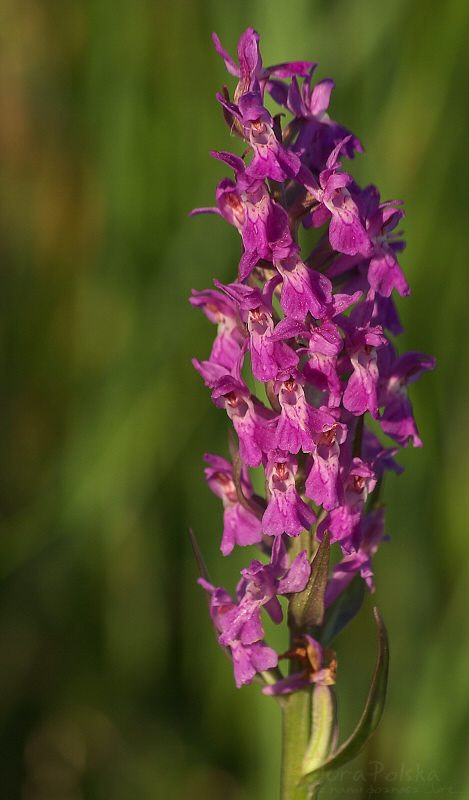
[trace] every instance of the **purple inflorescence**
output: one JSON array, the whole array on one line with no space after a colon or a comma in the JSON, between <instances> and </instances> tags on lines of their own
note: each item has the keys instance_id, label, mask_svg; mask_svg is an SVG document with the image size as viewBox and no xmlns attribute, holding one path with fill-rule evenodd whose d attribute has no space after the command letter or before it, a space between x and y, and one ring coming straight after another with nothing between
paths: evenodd
<instances>
[{"instance_id":1,"label":"purple inflorescence","mask_svg":"<svg viewBox=\"0 0 469 800\"><path fill-rule=\"evenodd\" d=\"M387 470L402 471L393 458L400 446L421 446L406 386L435 365L434 358L413 351L399 356L389 338L403 331L392 297L393 288L403 297L411 292L396 258L405 245L396 229L404 214L398 202L380 203L379 191L372 184L362 190L342 167L342 158L352 159L363 148L359 140L327 115L333 80L327 79L311 84L316 64L301 61L263 68L257 32L248 28L238 43L239 67L213 34L214 45L230 73L239 79L232 101L227 90L217 96L230 130L244 141L243 157L227 152L211 153L234 173L221 181L216 190L216 207L196 209L193 214L211 211L225 218L241 235L242 251L236 281L204 291L193 291L192 305L200 308L218 328L209 361L192 361L211 391L214 404L228 414L238 438L229 461L218 455L205 455L208 485L225 506L221 552L227 556L235 546L255 545L271 560L265 566L255 558L242 573L235 602L226 590L199 579L210 596L212 618L221 644L231 649L237 686L251 682L256 673L277 667L278 654L265 643L261 612L263 607L277 624L283 617L278 595L290 596L306 588L312 567L304 549L291 558L292 540L307 531L317 543L327 531L342 553L330 573L323 600L326 608L335 602L358 573L373 592L372 558L384 535L384 507L367 500ZM308 668L293 680L282 679L264 689L269 694L292 691L323 677L322 647L304 630L297 651ZM254 494L248 468L264 468L265 498ZM284 109L274 118L264 105L265 91ZM302 254L297 237L301 226L309 232L301 238L312 237L307 254ZM387 447L379 440L379 430L393 441Z\"/></svg>"}]
</instances>

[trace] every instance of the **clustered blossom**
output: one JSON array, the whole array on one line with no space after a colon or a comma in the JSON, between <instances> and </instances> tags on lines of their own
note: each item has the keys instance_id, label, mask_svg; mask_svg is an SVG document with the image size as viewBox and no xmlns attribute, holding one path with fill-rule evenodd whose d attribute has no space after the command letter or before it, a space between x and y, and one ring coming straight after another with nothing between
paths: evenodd
<instances>
[{"instance_id":1,"label":"clustered blossom","mask_svg":"<svg viewBox=\"0 0 469 800\"><path fill-rule=\"evenodd\" d=\"M243 140L244 156L224 152L211 153L233 172L217 185L216 206L191 213L214 212L232 224L241 237L242 251L236 280L226 286L216 280L212 289L194 292L191 301L218 327L209 360L192 362L212 392L212 401L231 418L238 441L231 462L218 455L205 455L209 488L222 499L225 514L221 550L227 556L235 546L255 545L270 561L265 565L255 558L243 572L233 600L226 590L199 579L210 598L211 615L222 645L230 648L237 687L251 682L257 673L277 667L279 655L264 642L263 608L277 624L284 618L278 595L290 596L305 589L312 569L304 548L290 560L291 540L307 531L319 542L326 531L342 553L330 574L324 597L326 607L335 602L357 573L373 592L372 559L384 535L384 508L367 500L387 470L402 471L394 459L399 447L421 446L406 387L434 365L434 358L412 351L399 356L389 338L403 331L393 300L393 289L403 298L411 292L397 260L405 244L396 229L404 213L397 201L381 203L378 190L371 185L361 189L341 163L363 150L360 141L327 114L333 82L330 78L311 85L316 64L301 61L264 68L260 54L258 33L249 28L241 37L238 47L239 67L213 35L216 50L238 82L232 101L226 88L217 97L230 130ZM281 694L314 682L333 683L336 664L305 630L283 657L297 660L306 668L263 689L268 694ZM266 497L255 496L247 468L264 468ZM311 231L311 251L303 255L298 243L299 226ZM263 103L267 91L283 112L273 118ZM376 434L378 429L393 442L385 446Z\"/></svg>"}]
</instances>

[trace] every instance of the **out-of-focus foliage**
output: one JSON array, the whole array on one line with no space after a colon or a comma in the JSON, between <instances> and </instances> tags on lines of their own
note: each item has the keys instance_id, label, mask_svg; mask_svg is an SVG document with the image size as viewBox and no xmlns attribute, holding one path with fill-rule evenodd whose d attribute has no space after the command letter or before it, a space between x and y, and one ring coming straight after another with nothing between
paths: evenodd
<instances>
[{"instance_id":1,"label":"out-of-focus foliage","mask_svg":"<svg viewBox=\"0 0 469 800\"><path fill-rule=\"evenodd\" d=\"M383 200L405 198L407 250L401 260L414 293L398 304L406 330L405 347L437 355L437 370L416 384L412 396L424 448L400 456L407 472L386 484L388 532L392 538L376 556L376 601L388 625L392 659L388 703L380 728L360 760L325 789L328 796L353 789L364 797L372 791L469 792L469 627L467 522L469 518L468 313L466 142L468 134L469 8L467 1L273 0L174 0L170 3L128 0L2 0L0 57L2 453L0 556L0 777L2 797L26 800L116 800L190 797L271 800L277 793L281 720L274 700L260 696L257 686L235 690L230 667L215 644L187 537L191 524L215 582L233 590L236 581L219 553L222 509L203 482L203 451L226 453L225 422L190 364L190 356L207 357L212 334L206 319L186 302L190 289L210 287L213 276L228 281L239 258L239 236L215 217L186 218L192 207L212 204L216 185L227 170L208 156L208 149L231 149L216 93L229 79L210 42L213 29L232 54L245 27L259 29L265 64L300 58L320 61L316 76L336 78L330 114L361 137L367 151L351 167L359 183L377 183ZM346 738L360 715L373 669L376 645L370 604L338 641L339 694Z\"/></svg>"}]
</instances>

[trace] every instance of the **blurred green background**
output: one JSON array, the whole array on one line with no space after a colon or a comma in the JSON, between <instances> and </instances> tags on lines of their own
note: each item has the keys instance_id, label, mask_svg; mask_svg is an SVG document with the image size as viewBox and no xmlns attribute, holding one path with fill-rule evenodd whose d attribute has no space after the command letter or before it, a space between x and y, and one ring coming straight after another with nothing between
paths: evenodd
<instances>
[{"instance_id":1,"label":"blurred green background","mask_svg":"<svg viewBox=\"0 0 469 800\"><path fill-rule=\"evenodd\" d=\"M407 247L401 261L414 293L398 305L406 331L399 347L436 354L438 369L413 387L412 397L424 449L402 452L405 475L386 481L387 529L392 538L376 556L376 601L388 625L392 656L388 703L381 726L366 752L324 792L326 796L393 792L469 794L469 563L468 559L469 481L467 302L469 293L466 146L468 132L469 6L466 0L396 0L387 3L368 0L174 0L170 3L124 0L3 0L0 12L1 251L2 455L0 555L0 797L27 800L140 800L196 798L274 800L277 795L281 720L274 700L262 697L257 686L235 690L230 666L215 644L186 531L192 525L215 581L233 591L237 572L251 556L242 551L225 561L220 554L221 506L204 485L202 452L226 453L226 421L190 364L190 357L208 358L214 329L186 301L191 289L211 287L213 276L229 282L239 257L238 233L216 217L186 218L193 207L213 204L215 185L227 172L207 151L232 147L215 94L230 78L210 42L213 29L233 56L242 30L251 25L260 32L264 64L301 59L320 61L316 76L336 79L330 114L360 137L367 150L350 169L360 183L377 183L383 200L404 198ZM374 668L376 636L369 602L337 644L343 738L360 716Z\"/></svg>"}]
</instances>

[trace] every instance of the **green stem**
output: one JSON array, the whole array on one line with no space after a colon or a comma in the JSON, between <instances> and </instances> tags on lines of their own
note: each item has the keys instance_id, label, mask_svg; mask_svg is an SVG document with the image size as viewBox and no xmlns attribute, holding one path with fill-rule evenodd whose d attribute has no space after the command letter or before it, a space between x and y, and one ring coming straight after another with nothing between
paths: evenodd
<instances>
[{"instance_id":1,"label":"green stem","mask_svg":"<svg viewBox=\"0 0 469 800\"><path fill-rule=\"evenodd\" d=\"M312 714L311 689L304 689L293 693L283 699L282 759L281 778L281 800L306 800L310 795L308 789L299 789L298 784L302 776L302 763L311 735L311 720Z\"/></svg>"},{"instance_id":2,"label":"green stem","mask_svg":"<svg viewBox=\"0 0 469 800\"><path fill-rule=\"evenodd\" d=\"M293 693L283 707L283 744L281 800L308 800L319 795L322 783L322 779L303 780L307 775L321 768L322 764L326 762L336 745L337 737L337 706L333 686L315 684L314 688Z\"/></svg>"}]
</instances>

